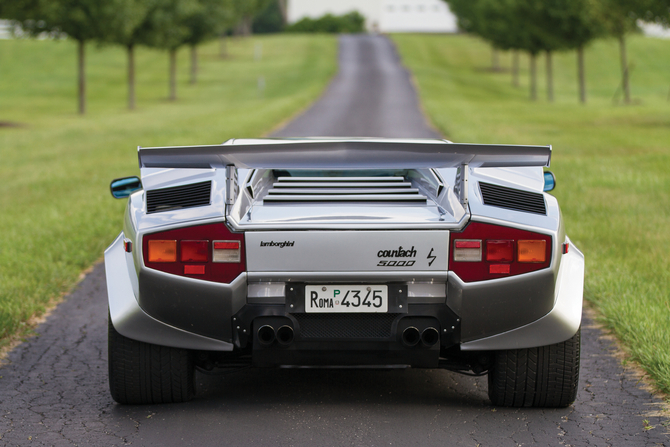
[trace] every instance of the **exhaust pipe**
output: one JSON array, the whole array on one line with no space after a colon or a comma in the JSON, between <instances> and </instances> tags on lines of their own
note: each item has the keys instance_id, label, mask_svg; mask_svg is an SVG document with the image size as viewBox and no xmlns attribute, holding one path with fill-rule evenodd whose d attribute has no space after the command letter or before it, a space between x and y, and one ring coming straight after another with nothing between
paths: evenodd
<instances>
[{"instance_id":1,"label":"exhaust pipe","mask_svg":"<svg viewBox=\"0 0 670 447\"><path fill-rule=\"evenodd\" d=\"M439 332L434 327L429 327L424 330L421 335L421 341L423 345L427 347L431 347L436 344L439 340Z\"/></svg>"},{"instance_id":2,"label":"exhaust pipe","mask_svg":"<svg viewBox=\"0 0 670 447\"><path fill-rule=\"evenodd\" d=\"M292 328L288 325L284 325L279 328L276 333L277 340L280 344L285 346L291 344L294 338L294 332Z\"/></svg>"},{"instance_id":3,"label":"exhaust pipe","mask_svg":"<svg viewBox=\"0 0 670 447\"><path fill-rule=\"evenodd\" d=\"M416 327L411 326L405 329L402 334L402 341L406 346L411 347L416 345L420 340L420 333Z\"/></svg>"},{"instance_id":4,"label":"exhaust pipe","mask_svg":"<svg viewBox=\"0 0 670 447\"><path fill-rule=\"evenodd\" d=\"M275 338L275 332L273 327L269 325L264 325L259 328L257 333L258 339L260 344L264 346L269 346L274 342Z\"/></svg>"}]
</instances>

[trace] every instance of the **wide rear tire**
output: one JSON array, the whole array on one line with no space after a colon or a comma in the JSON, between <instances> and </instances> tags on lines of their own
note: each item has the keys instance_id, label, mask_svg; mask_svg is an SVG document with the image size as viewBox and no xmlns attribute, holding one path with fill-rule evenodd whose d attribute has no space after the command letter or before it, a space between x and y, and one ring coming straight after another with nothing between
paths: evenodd
<instances>
[{"instance_id":1,"label":"wide rear tire","mask_svg":"<svg viewBox=\"0 0 670 447\"><path fill-rule=\"evenodd\" d=\"M108 359L110 392L115 401L124 404L153 404L182 402L190 400L195 394L193 353L184 349L172 348L136 341L123 336L117 332L113 326L110 318L108 324Z\"/></svg>"},{"instance_id":2,"label":"wide rear tire","mask_svg":"<svg viewBox=\"0 0 670 447\"><path fill-rule=\"evenodd\" d=\"M493 405L512 407L565 407L573 403L576 397L578 389L580 354L580 329L572 338L564 342L552 345L534 348L499 351L495 353L493 365L488 376L488 394Z\"/></svg>"}]
</instances>

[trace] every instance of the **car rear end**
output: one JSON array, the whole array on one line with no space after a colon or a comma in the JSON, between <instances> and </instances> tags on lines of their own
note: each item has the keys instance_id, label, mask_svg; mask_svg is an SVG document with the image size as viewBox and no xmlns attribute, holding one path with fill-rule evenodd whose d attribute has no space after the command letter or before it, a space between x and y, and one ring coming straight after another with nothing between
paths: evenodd
<instances>
[{"instance_id":1,"label":"car rear end","mask_svg":"<svg viewBox=\"0 0 670 447\"><path fill-rule=\"evenodd\" d=\"M496 352L550 345L571 339L578 327L574 317L575 291L569 293L567 312L556 308L561 302L560 289L573 260L560 267L569 250L556 200L541 191L542 168L509 169L504 166L548 164L548 154L535 147L502 155L483 147L449 150L448 142L402 141L347 142L317 141L278 143L253 140L201 151L195 159L182 150L145 151L143 170L144 190L131 195L123 234L105 255L110 289L110 326L123 337L142 343L183 350L199 368L207 369L247 363L257 366L426 367L485 373L493 368Z\"/></svg>"}]
</instances>

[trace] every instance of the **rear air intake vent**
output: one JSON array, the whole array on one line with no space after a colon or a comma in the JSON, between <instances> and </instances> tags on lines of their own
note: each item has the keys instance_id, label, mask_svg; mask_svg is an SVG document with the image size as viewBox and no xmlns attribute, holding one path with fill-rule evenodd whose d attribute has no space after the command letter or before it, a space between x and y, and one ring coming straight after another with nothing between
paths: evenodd
<instances>
[{"instance_id":1,"label":"rear air intake vent","mask_svg":"<svg viewBox=\"0 0 670 447\"><path fill-rule=\"evenodd\" d=\"M402 177L279 177L267 194L264 198L264 203L281 202L308 202L312 203L317 202L327 203L338 202L393 202L426 203L427 198Z\"/></svg>"},{"instance_id":2,"label":"rear air intake vent","mask_svg":"<svg viewBox=\"0 0 670 447\"><path fill-rule=\"evenodd\" d=\"M484 204L518 211L546 215L546 207L543 194L519 190L481 182L479 184Z\"/></svg>"},{"instance_id":3,"label":"rear air intake vent","mask_svg":"<svg viewBox=\"0 0 670 447\"><path fill-rule=\"evenodd\" d=\"M174 187L151 190L146 192L147 208L147 213L153 213L193 207L210 205L211 181L197 183Z\"/></svg>"}]
</instances>

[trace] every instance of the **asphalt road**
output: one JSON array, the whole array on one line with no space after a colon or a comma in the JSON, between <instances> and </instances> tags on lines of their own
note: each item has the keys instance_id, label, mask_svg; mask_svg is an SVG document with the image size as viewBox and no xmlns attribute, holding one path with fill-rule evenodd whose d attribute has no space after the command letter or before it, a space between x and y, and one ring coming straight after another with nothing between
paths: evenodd
<instances>
[{"instance_id":1,"label":"asphalt road","mask_svg":"<svg viewBox=\"0 0 670 447\"><path fill-rule=\"evenodd\" d=\"M521 445L612 446L670 446L667 421L659 416L660 401L644 390L614 356L618 350L588 319L584 319L580 390L575 405L565 409L518 409L494 408L488 403L485 378L471 378L440 370L280 370L248 369L221 376L198 375L198 395L191 403L168 405L124 406L113 403L107 388L106 289L103 266L99 264L37 330L38 335L15 348L0 371L0 445L110 446L114 445L207 446L211 445L350 446L413 445L430 446L517 446ZM389 41L380 36L354 36L341 38L340 72L319 102L275 135L279 136L322 135L428 137L436 135L423 120L408 76Z\"/></svg>"}]
</instances>

